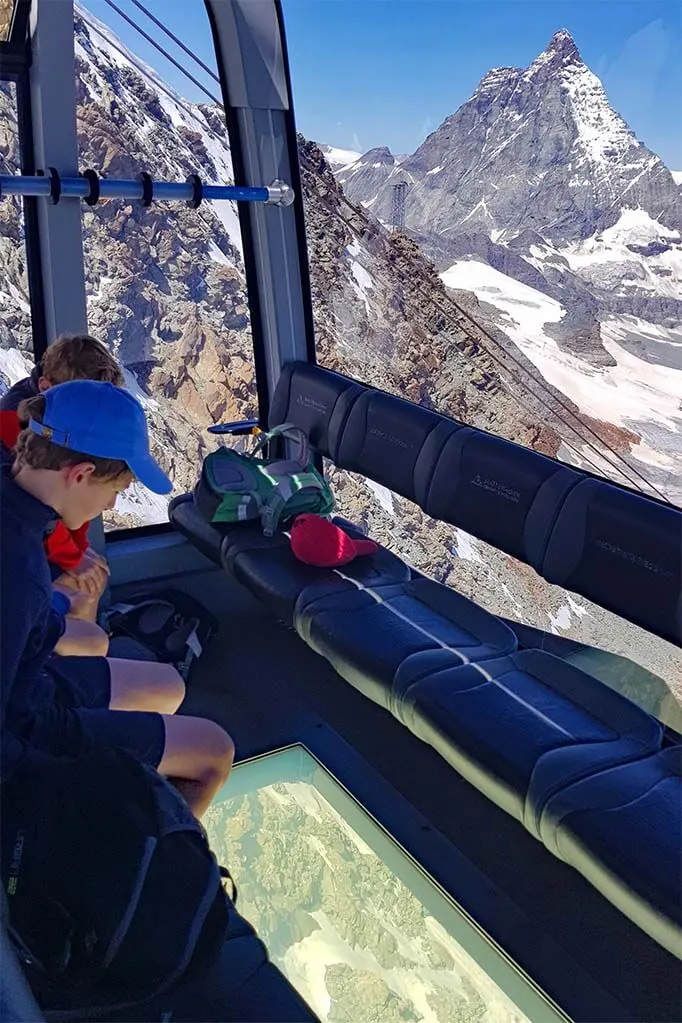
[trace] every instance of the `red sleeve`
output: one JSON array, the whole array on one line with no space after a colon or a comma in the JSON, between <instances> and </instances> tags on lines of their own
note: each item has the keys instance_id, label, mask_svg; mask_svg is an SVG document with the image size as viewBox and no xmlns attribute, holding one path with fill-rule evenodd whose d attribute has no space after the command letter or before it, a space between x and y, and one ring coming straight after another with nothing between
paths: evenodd
<instances>
[{"instance_id":1,"label":"red sleeve","mask_svg":"<svg viewBox=\"0 0 682 1023\"><path fill-rule=\"evenodd\" d=\"M89 545L88 533L89 523L86 523L75 530L70 531L73 542L82 554L88 549Z\"/></svg>"},{"instance_id":2,"label":"red sleeve","mask_svg":"<svg viewBox=\"0 0 682 1023\"><path fill-rule=\"evenodd\" d=\"M45 540L45 548L48 560L59 568L65 571L76 567L82 559L83 553L87 545L87 535L85 539L85 546L81 546L83 539L82 535L84 528L87 533L87 526L73 532L69 531L61 520L56 525L53 531Z\"/></svg>"},{"instance_id":3,"label":"red sleeve","mask_svg":"<svg viewBox=\"0 0 682 1023\"><path fill-rule=\"evenodd\" d=\"M20 431L18 416L16 411L12 410L0 410L0 441L9 451L13 449L17 441Z\"/></svg>"}]
</instances>

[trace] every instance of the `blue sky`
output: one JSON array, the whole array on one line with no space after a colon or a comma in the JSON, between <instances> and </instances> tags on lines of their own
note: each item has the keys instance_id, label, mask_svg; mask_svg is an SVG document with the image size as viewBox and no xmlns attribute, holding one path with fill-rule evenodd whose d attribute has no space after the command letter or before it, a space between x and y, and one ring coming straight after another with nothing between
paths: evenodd
<instances>
[{"instance_id":1,"label":"blue sky","mask_svg":"<svg viewBox=\"0 0 682 1023\"><path fill-rule=\"evenodd\" d=\"M572 33L587 64L602 80L612 104L643 141L673 169L682 169L682 4L677 0L329 0L283 0L298 127L309 138L360 151L386 144L396 153L410 152L472 93L481 76L493 66L526 66L546 45L556 28L566 28ZM202 0L145 0L147 6L208 64L214 66L212 45ZM86 0L86 6L115 30L122 40L182 93L192 99L205 98L116 15L103 0ZM158 39L161 34L127 0L115 1Z\"/></svg>"}]
</instances>

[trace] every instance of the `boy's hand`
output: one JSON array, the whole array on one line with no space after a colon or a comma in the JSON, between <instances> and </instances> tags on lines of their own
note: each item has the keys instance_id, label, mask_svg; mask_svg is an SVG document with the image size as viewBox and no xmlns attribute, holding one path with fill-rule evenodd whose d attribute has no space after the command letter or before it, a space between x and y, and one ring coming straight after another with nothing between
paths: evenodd
<instances>
[{"instance_id":1,"label":"boy's hand","mask_svg":"<svg viewBox=\"0 0 682 1023\"><path fill-rule=\"evenodd\" d=\"M109 569L106 561L91 548L87 548L79 565L60 576L57 581L59 585L85 594L98 600L102 595L107 586L109 575Z\"/></svg>"}]
</instances>

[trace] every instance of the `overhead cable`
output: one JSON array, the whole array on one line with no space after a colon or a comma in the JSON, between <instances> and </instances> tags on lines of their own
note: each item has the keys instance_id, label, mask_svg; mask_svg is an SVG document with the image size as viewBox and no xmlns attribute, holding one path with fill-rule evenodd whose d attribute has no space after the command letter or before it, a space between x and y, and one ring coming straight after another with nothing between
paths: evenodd
<instances>
[{"instance_id":1,"label":"overhead cable","mask_svg":"<svg viewBox=\"0 0 682 1023\"><path fill-rule=\"evenodd\" d=\"M159 52L178 70L214 103L221 106L220 100L213 94L196 78L189 72L166 50L157 42L111 0L104 0L108 5L136 31Z\"/></svg>"},{"instance_id":2,"label":"overhead cable","mask_svg":"<svg viewBox=\"0 0 682 1023\"><path fill-rule=\"evenodd\" d=\"M217 74L206 64L188 47L153 14L138 0L129 0L140 10L155 24L178 46L220 86L220 80Z\"/></svg>"}]
</instances>

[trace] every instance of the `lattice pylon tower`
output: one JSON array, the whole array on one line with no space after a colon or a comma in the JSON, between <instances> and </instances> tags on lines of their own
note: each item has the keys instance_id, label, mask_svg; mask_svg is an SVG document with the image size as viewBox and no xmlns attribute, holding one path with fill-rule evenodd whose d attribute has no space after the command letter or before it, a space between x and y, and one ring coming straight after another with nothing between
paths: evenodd
<instances>
[{"instance_id":1,"label":"lattice pylon tower","mask_svg":"<svg viewBox=\"0 0 682 1023\"><path fill-rule=\"evenodd\" d=\"M405 204L407 185L406 181L402 181L393 185L392 204L392 232L400 232L404 231L405 223Z\"/></svg>"}]
</instances>

